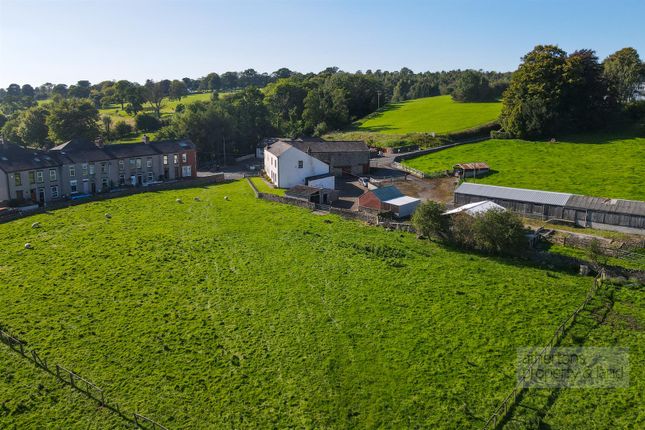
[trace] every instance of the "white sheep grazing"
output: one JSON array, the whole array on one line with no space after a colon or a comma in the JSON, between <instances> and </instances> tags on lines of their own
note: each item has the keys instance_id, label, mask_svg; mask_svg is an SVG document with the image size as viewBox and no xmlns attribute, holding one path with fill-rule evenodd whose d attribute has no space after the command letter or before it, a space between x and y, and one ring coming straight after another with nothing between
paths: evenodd
<instances>
[{"instance_id":1,"label":"white sheep grazing","mask_svg":"<svg viewBox=\"0 0 645 430\"><path fill-rule=\"evenodd\" d=\"M225 195L224 200L229 201L229 197L227 195L226 197Z\"/></svg>"},{"instance_id":2,"label":"white sheep grazing","mask_svg":"<svg viewBox=\"0 0 645 430\"><path fill-rule=\"evenodd\" d=\"M25 249L32 249L32 245L30 243L26 243L24 246Z\"/></svg>"},{"instance_id":3,"label":"white sheep grazing","mask_svg":"<svg viewBox=\"0 0 645 430\"><path fill-rule=\"evenodd\" d=\"M40 226L41 226L39 222L36 222L32 223L31 227L34 228L40 228Z\"/></svg>"},{"instance_id":4,"label":"white sheep grazing","mask_svg":"<svg viewBox=\"0 0 645 430\"><path fill-rule=\"evenodd\" d=\"M199 197L195 197L194 200L194 201L199 202L201 201Z\"/></svg>"},{"instance_id":5,"label":"white sheep grazing","mask_svg":"<svg viewBox=\"0 0 645 430\"><path fill-rule=\"evenodd\" d=\"M177 198L176 201L178 203L183 203L183 201L179 198Z\"/></svg>"},{"instance_id":6,"label":"white sheep grazing","mask_svg":"<svg viewBox=\"0 0 645 430\"><path fill-rule=\"evenodd\" d=\"M110 213L106 213L105 216L106 219L111 219L112 217Z\"/></svg>"}]
</instances>

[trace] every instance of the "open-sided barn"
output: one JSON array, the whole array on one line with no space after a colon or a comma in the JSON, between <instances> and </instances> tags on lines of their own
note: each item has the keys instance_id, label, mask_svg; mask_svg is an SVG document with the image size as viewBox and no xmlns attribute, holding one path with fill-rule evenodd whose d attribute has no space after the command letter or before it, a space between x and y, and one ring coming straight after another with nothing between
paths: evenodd
<instances>
[{"instance_id":1,"label":"open-sided barn","mask_svg":"<svg viewBox=\"0 0 645 430\"><path fill-rule=\"evenodd\" d=\"M560 219L572 222L579 226L610 230L640 233L645 233L645 202L584 196L564 193L514 188L471 183L463 183L455 190L454 201L457 206L479 201L490 200L512 211L525 216L546 219Z\"/></svg>"}]
</instances>

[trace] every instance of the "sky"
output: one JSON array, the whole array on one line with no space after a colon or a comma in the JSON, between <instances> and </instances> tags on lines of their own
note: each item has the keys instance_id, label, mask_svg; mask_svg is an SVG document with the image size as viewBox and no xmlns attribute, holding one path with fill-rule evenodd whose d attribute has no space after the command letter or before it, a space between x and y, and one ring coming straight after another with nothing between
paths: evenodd
<instances>
[{"instance_id":1,"label":"sky","mask_svg":"<svg viewBox=\"0 0 645 430\"><path fill-rule=\"evenodd\" d=\"M403 0L153 0L0 0L0 88L12 83L38 85L46 82L71 84L81 79L95 83L105 80L122 79L143 82L148 78L165 79L197 78L212 72L239 71L250 68L269 73L282 67L303 72L316 72L334 65L345 71L368 70L398 70L406 66L416 72L472 68L486 70L511 71L516 69L522 56L538 44L556 44L568 52L585 48L593 49L601 59L623 47L633 46L645 60L645 0L427 0L423 1Z\"/></svg>"}]
</instances>

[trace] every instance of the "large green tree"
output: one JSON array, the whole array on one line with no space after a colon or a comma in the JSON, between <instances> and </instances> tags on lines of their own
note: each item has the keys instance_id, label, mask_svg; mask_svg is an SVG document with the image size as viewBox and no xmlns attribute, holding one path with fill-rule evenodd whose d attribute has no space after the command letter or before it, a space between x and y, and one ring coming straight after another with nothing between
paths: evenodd
<instances>
[{"instance_id":1,"label":"large green tree","mask_svg":"<svg viewBox=\"0 0 645 430\"><path fill-rule=\"evenodd\" d=\"M46 122L48 113L47 108L36 106L28 109L20 114L17 132L23 144L33 147L40 148L46 147L48 142L48 134L49 130Z\"/></svg>"},{"instance_id":2,"label":"large green tree","mask_svg":"<svg viewBox=\"0 0 645 430\"><path fill-rule=\"evenodd\" d=\"M633 95L636 85L645 79L645 70L638 53L634 48L628 47L616 52L607 57L603 62L604 75L607 80L611 94L615 98L618 103L623 104L630 100Z\"/></svg>"},{"instance_id":3,"label":"large green tree","mask_svg":"<svg viewBox=\"0 0 645 430\"><path fill-rule=\"evenodd\" d=\"M98 111L92 102L88 100L71 98L52 103L48 106L49 112L46 122L49 129L49 138L54 142L61 143L74 138L82 138L95 139L99 134L99 129L98 125L99 115Z\"/></svg>"},{"instance_id":4,"label":"large green tree","mask_svg":"<svg viewBox=\"0 0 645 430\"><path fill-rule=\"evenodd\" d=\"M484 101L489 99L491 91L488 80L483 73L472 70L467 70L459 76L455 83L452 97L455 101L464 102Z\"/></svg>"}]
</instances>

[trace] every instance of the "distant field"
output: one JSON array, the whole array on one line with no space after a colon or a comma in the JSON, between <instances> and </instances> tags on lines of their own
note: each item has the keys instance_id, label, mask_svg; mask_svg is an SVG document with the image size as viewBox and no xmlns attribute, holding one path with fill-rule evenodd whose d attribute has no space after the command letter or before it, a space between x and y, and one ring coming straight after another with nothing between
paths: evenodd
<instances>
[{"instance_id":1,"label":"distant field","mask_svg":"<svg viewBox=\"0 0 645 430\"><path fill-rule=\"evenodd\" d=\"M488 184L573 193L593 196L645 200L645 138L633 137L591 136L577 138L573 141L552 143L548 142L534 142L519 140L491 140L479 143L464 145L405 161L405 164L426 172L433 172L450 169L457 163L466 162L487 162L495 173L474 181Z\"/></svg>"},{"instance_id":2,"label":"distant field","mask_svg":"<svg viewBox=\"0 0 645 430\"><path fill-rule=\"evenodd\" d=\"M591 278L537 268L522 261L483 257L442 247L409 234L370 227L332 215L319 216L303 209L255 199L245 180L211 187L149 193L76 206L0 225L0 326L15 333L51 362L62 363L104 388L108 397L128 410L136 410L173 429L250 428L479 428L515 383L516 348L544 344L556 327L583 299ZM0 344L0 428L115 428L115 417L58 383ZM642 392L642 368L636 360L631 388L612 393L594 392L594 402L633 404ZM616 419L637 421L638 408L604 409L593 422L600 428L610 428ZM598 343L634 347L632 331L623 337L599 339ZM617 318L641 318L631 307L634 299L626 296ZM34 220L42 223L39 229L30 228ZM24 250L25 242L33 244L34 250ZM586 416L559 417L584 420Z\"/></svg>"},{"instance_id":3,"label":"distant field","mask_svg":"<svg viewBox=\"0 0 645 430\"><path fill-rule=\"evenodd\" d=\"M451 97L446 95L412 100L401 103L388 104L382 111L371 115L366 119L359 121L358 130L376 132L386 134L401 134L418 132L435 133L442 134L464 130L493 121L498 118L501 111L501 103L497 102L485 103L462 103L454 102Z\"/></svg>"}]
</instances>

